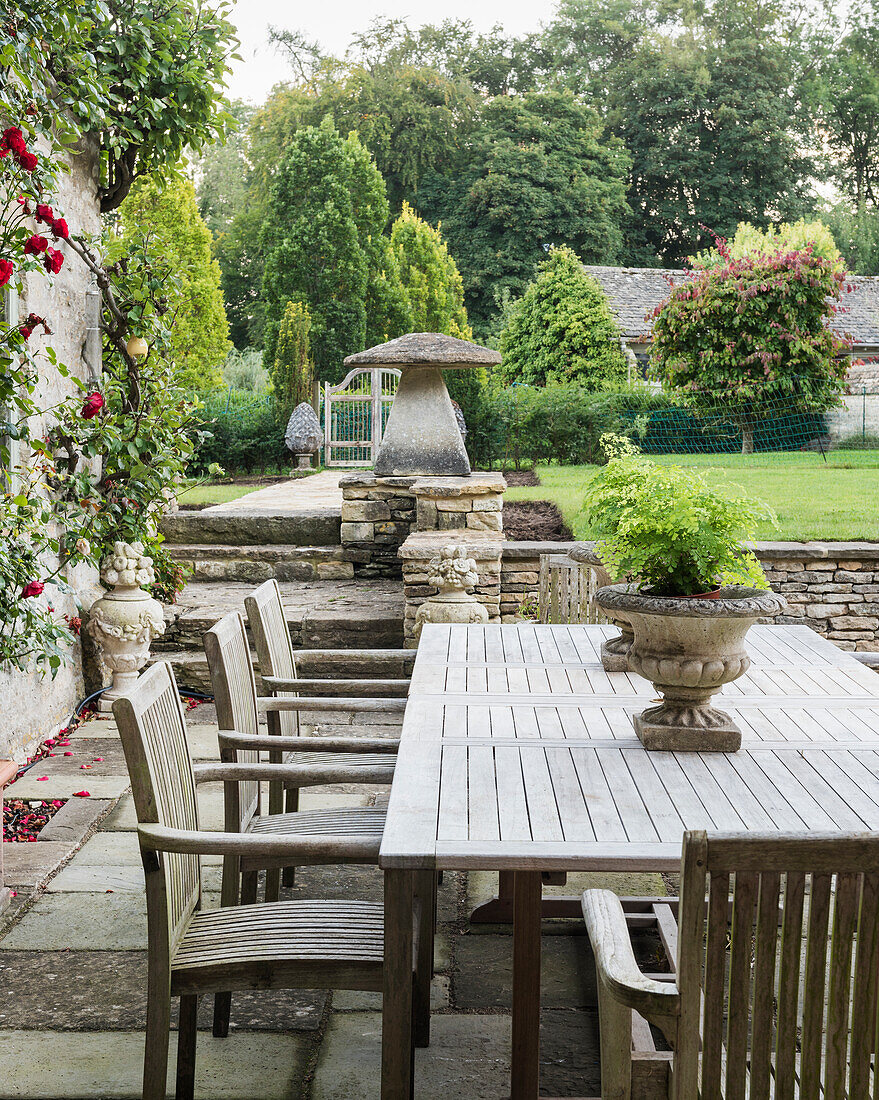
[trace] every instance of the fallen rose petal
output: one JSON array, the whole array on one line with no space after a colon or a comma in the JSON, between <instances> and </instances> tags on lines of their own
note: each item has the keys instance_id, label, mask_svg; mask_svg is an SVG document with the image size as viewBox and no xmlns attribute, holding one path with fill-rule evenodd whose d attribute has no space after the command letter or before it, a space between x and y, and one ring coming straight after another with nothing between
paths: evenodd
<instances>
[{"instance_id":1,"label":"fallen rose petal","mask_svg":"<svg viewBox=\"0 0 879 1100\"><path fill-rule=\"evenodd\" d=\"M48 780L48 776L44 776L40 777L38 776L36 781L46 781Z\"/></svg>"},{"instance_id":2,"label":"fallen rose petal","mask_svg":"<svg viewBox=\"0 0 879 1100\"><path fill-rule=\"evenodd\" d=\"M90 797L89 791L84 790L82 791L73 793L73 797Z\"/></svg>"},{"instance_id":3,"label":"fallen rose petal","mask_svg":"<svg viewBox=\"0 0 879 1100\"><path fill-rule=\"evenodd\" d=\"M93 762L103 762L104 758L100 757L95 757L97 758L93 758Z\"/></svg>"},{"instance_id":4,"label":"fallen rose petal","mask_svg":"<svg viewBox=\"0 0 879 1100\"><path fill-rule=\"evenodd\" d=\"M91 765L87 764L83 764L81 765L80 766L81 770L89 770L91 769Z\"/></svg>"},{"instance_id":5,"label":"fallen rose petal","mask_svg":"<svg viewBox=\"0 0 879 1100\"><path fill-rule=\"evenodd\" d=\"M73 753L70 751L68 751L63 754L66 758L67 757L73 756Z\"/></svg>"}]
</instances>

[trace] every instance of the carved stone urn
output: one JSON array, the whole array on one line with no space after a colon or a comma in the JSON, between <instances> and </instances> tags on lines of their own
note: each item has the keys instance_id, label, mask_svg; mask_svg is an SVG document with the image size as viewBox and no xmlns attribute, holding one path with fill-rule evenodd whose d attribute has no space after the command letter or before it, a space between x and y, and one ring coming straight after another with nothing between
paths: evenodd
<instances>
[{"instance_id":1,"label":"carved stone urn","mask_svg":"<svg viewBox=\"0 0 879 1100\"><path fill-rule=\"evenodd\" d=\"M465 589L475 586L479 581L475 560L467 557L466 547L462 545L449 545L441 549L439 555L431 560L428 567L428 584L439 589L436 595L430 597L419 606L416 614L415 639L419 638L424 623L458 623L467 624L488 622L489 617L487 608Z\"/></svg>"},{"instance_id":2,"label":"carved stone urn","mask_svg":"<svg viewBox=\"0 0 879 1100\"><path fill-rule=\"evenodd\" d=\"M717 598L682 598L660 597L638 592L636 585L617 584L603 588L596 593L596 602L608 614L623 613L631 624L635 637L628 655L628 669L651 681L663 698L661 705L649 708L633 718L637 734L647 749L679 751L737 751L741 745L741 732L727 713L710 705L711 698L723 684L734 681L746 672L751 663L743 644L748 630L758 619L771 618L783 611L787 601L775 592L736 586L721 588Z\"/></svg>"},{"instance_id":3,"label":"carved stone urn","mask_svg":"<svg viewBox=\"0 0 879 1100\"><path fill-rule=\"evenodd\" d=\"M103 693L98 702L99 711L110 711L114 700L132 687L148 658L151 640L164 631L164 618L161 604L140 587L156 581L151 558L145 555L143 545L138 542L131 544L115 542L111 553L101 562L101 580L113 590L92 604L88 631L101 650L102 659L112 673L112 687Z\"/></svg>"},{"instance_id":4,"label":"carved stone urn","mask_svg":"<svg viewBox=\"0 0 879 1100\"><path fill-rule=\"evenodd\" d=\"M625 672L629 670L628 655L634 640L634 633L630 623L620 611L612 615L605 610L605 617L619 629L620 633L605 640L601 646L600 657L603 668L608 672ZM570 551L570 558L591 570L595 576L595 581L599 587L610 585L611 578L600 557L590 545L580 544Z\"/></svg>"}]
</instances>

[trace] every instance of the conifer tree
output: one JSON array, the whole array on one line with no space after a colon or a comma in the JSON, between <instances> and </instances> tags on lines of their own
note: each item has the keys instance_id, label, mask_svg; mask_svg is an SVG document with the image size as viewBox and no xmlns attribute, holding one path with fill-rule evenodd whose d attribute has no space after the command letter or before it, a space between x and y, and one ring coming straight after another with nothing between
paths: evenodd
<instances>
[{"instance_id":1,"label":"conifer tree","mask_svg":"<svg viewBox=\"0 0 879 1100\"><path fill-rule=\"evenodd\" d=\"M165 184L151 177L142 177L136 181L119 209L118 231L124 240L127 233L140 232L148 237L150 250L171 262L180 287L169 293L169 313L175 316L171 339L171 358L181 384L194 390L204 391L223 386L221 369L230 348L229 329L221 287L221 268L212 253L211 232L200 215L192 182L186 178L174 179Z\"/></svg>"},{"instance_id":2,"label":"conifer tree","mask_svg":"<svg viewBox=\"0 0 879 1100\"><path fill-rule=\"evenodd\" d=\"M411 330L442 333L464 339L471 339L472 335L464 305L463 282L455 262L439 230L424 220L404 201L401 213L392 226L390 237L391 245L399 266L401 280L409 301L411 316Z\"/></svg>"},{"instance_id":3,"label":"conifer tree","mask_svg":"<svg viewBox=\"0 0 879 1100\"><path fill-rule=\"evenodd\" d=\"M312 399L314 376L314 366L310 353L310 339L311 319L308 306L300 301L288 301L279 328L272 379L276 401L284 418L288 418L293 409L302 402L310 403Z\"/></svg>"}]
</instances>

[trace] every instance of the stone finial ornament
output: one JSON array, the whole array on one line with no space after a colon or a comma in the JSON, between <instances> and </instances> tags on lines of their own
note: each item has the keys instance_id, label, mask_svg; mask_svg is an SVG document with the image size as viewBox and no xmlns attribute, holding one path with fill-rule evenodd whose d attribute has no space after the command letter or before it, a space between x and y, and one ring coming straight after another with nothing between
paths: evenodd
<instances>
[{"instance_id":1,"label":"stone finial ornament","mask_svg":"<svg viewBox=\"0 0 879 1100\"><path fill-rule=\"evenodd\" d=\"M486 623L489 618L487 608L465 589L478 585L479 579L475 560L467 556L466 545L449 545L442 548L438 556L431 560L428 567L428 584L437 587L440 591L419 606L416 614L415 637L419 638L424 623Z\"/></svg>"},{"instance_id":2,"label":"stone finial ornament","mask_svg":"<svg viewBox=\"0 0 879 1100\"><path fill-rule=\"evenodd\" d=\"M382 476L432 475L439 476L470 476L471 470L465 446L443 376L443 370L497 366L502 361L499 352L470 342L438 333L412 333L347 357L344 361L346 366L395 367L402 373L374 466L375 475Z\"/></svg>"},{"instance_id":3,"label":"stone finial ornament","mask_svg":"<svg viewBox=\"0 0 879 1100\"><path fill-rule=\"evenodd\" d=\"M151 557L147 556L141 543L114 542L113 551L101 562L101 580L113 590L92 604L88 631L101 650L102 659L113 674L112 687L103 693L98 704L100 711L110 711L113 700L132 687L148 658L152 639L164 631L164 618L161 604L140 587L156 582Z\"/></svg>"},{"instance_id":4,"label":"stone finial ornament","mask_svg":"<svg viewBox=\"0 0 879 1100\"><path fill-rule=\"evenodd\" d=\"M285 433L285 444L297 457L297 468L309 468L311 456L323 445L324 437L318 418L311 405L303 401L293 411L288 421Z\"/></svg>"}]
</instances>

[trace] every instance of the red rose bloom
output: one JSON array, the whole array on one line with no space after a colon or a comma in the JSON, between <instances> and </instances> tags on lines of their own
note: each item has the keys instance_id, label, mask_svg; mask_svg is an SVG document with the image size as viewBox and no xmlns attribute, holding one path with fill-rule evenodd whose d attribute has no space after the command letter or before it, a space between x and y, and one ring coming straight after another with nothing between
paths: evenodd
<instances>
[{"instance_id":1,"label":"red rose bloom","mask_svg":"<svg viewBox=\"0 0 879 1100\"><path fill-rule=\"evenodd\" d=\"M10 127L4 131L0 140L5 151L11 150L17 157L27 152L26 145L22 132L18 127Z\"/></svg>"},{"instance_id":2,"label":"red rose bloom","mask_svg":"<svg viewBox=\"0 0 879 1100\"><path fill-rule=\"evenodd\" d=\"M14 270L13 265L9 260L0 259L0 286L3 286L8 283L12 276Z\"/></svg>"},{"instance_id":3,"label":"red rose bloom","mask_svg":"<svg viewBox=\"0 0 879 1100\"><path fill-rule=\"evenodd\" d=\"M69 231L65 218L56 218L51 221L52 231L56 238L68 239Z\"/></svg>"},{"instance_id":4,"label":"red rose bloom","mask_svg":"<svg viewBox=\"0 0 879 1100\"><path fill-rule=\"evenodd\" d=\"M22 590L20 598L29 598L38 596L44 591L44 583L40 581L31 581Z\"/></svg>"},{"instance_id":5,"label":"red rose bloom","mask_svg":"<svg viewBox=\"0 0 879 1100\"><path fill-rule=\"evenodd\" d=\"M86 419L91 419L95 417L105 404L103 396L99 392L94 392L88 396L82 408L81 413L82 417Z\"/></svg>"},{"instance_id":6,"label":"red rose bloom","mask_svg":"<svg viewBox=\"0 0 879 1100\"><path fill-rule=\"evenodd\" d=\"M34 313L30 313L25 323L19 329L22 336L26 341L31 336L34 330L38 325L42 326L46 334L52 334L44 318Z\"/></svg>"},{"instance_id":7,"label":"red rose bloom","mask_svg":"<svg viewBox=\"0 0 879 1100\"><path fill-rule=\"evenodd\" d=\"M36 255L40 253L45 252L48 246L48 240L44 237L34 233L25 243L24 248L24 255Z\"/></svg>"},{"instance_id":8,"label":"red rose bloom","mask_svg":"<svg viewBox=\"0 0 879 1100\"><path fill-rule=\"evenodd\" d=\"M48 225L51 224L54 218L54 213L52 207L47 204L41 203L37 205L36 210L35 219L37 223L44 222Z\"/></svg>"},{"instance_id":9,"label":"red rose bloom","mask_svg":"<svg viewBox=\"0 0 879 1100\"><path fill-rule=\"evenodd\" d=\"M20 166L30 173L38 166L38 158L31 152L26 151L17 155L17 159Z\"/></svg>"},{"instance_id":10,"label":"red rose bloom","mask_svg":"<svg viewBox=\"0 0 879 1100\"><path fill-rule=\"evenodd\" d=\"M49 247L43 261L45 267L47 271L53 274L57 274L62 268L64 261L63 254L59 251Z\"/></svg>"}]
</instances>

